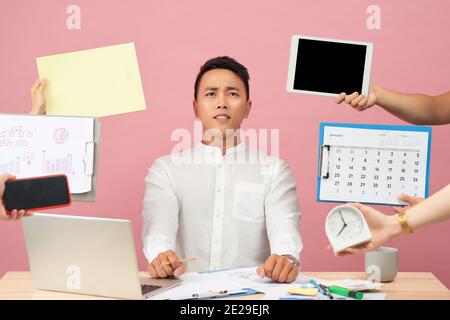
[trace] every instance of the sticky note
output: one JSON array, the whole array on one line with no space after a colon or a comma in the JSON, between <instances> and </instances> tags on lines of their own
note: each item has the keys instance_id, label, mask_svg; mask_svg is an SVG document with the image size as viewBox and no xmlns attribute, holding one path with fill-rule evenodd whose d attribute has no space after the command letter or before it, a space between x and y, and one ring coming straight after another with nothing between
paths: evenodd
<instances>
[{"instance_id":1,"label":"sticky note","mask_svg":"<svg viewBox=\"0 0 450 320\"><path fill-rule=\"evenodd\" d=\"M288 291L289 294L301 295L308 296L313 296L317 295L318 291L318 289L316 288L290 288Z\"/></svg>"},{"instance_id":2,"label":"sticky note","mask_svg":"<svg viewBox=\"0 0 450 320\"><path fill-rule=\"evenodd\" d=\"M46 78L48 81L46 90L47 110L47 115L87 116L100 117L144 110L146 109L145 101L134 43L127 43L110 46L40 57L36 58L37 66L40 78Z\"/></svg>"}]
</instances>

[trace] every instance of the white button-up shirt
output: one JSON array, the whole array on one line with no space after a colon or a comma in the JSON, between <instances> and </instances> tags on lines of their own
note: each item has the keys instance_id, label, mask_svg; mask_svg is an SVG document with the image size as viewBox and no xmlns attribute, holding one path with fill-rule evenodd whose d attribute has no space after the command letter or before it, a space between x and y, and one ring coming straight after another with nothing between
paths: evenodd
<instances>
[{"instance_id":1,"label":"white button-up shirt","mask_svg":"<svg viewBox=\"0 0 450 320\"><path fill-rule=\"evenodd\" d=\"M158 158L151 167L145 181L146 185L143 207L143 233L144 253L148 261L152 261L158 254L170 249L175 251L179 258L194 257L198 259L187 264L189 271L201 271L260 265L272 254L289 254L300 260L300 253L303 247L300 232L300 213L296 191L296 184L292 172L284 161L248 147L243 143L227 150L226 155L222 155L220 148L200 143L193 149Z\"/></svg>"}]
</instances>

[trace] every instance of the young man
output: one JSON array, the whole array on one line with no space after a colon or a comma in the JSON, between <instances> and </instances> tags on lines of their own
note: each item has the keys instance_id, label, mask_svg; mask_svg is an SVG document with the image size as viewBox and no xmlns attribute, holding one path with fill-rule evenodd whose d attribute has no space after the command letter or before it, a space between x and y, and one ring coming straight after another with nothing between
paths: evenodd
<instances>
[{"instance_id":1,"label":"young man","mask_svg":"<svg viewBox=\"0 0 450 320\"><path fill-rule=\"evenodd\" d=\"M189 264L191 270L200 271L259 265L257 272L262 277L266 276L277 282L292 282L298 275L302 242L299 231L300 215L294 176L285 162L248 147L239 138L240 127L243 120L249 116L252 104L249 98L249 76L246 68L230 57L218 57L208 61L202 66L195 82L193 107L195 116L201 120L203 128L203 140L193 149L159 158L153 164L145 180L146 184L143 213L144 223L143 232L144 252L149 262L149 272L152 277L180 276L186 269L180 258L196 257L195 261ZM192 161L179 161L179 159L189 159Z\"/></svg>"}]
</instances>

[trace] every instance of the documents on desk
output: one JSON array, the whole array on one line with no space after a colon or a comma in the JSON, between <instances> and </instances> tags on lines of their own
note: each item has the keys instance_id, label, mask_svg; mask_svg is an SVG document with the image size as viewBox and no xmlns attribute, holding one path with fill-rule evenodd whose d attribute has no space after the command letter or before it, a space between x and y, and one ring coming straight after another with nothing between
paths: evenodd
<instances>
[{"instance_id":1,"label":"documents on desk","mask_svg":"<svg viewBox=\"0 0 450 320\"><path fill-rule=\"evenodd\" d=\"M289 295L288 291L302 292L294 289L303 289L315 287L311 283L317 283L327 285L335 285L346 286L350 289L355 290L367 290L380 289L380 284L362 280L345 279L341 280L329 281L306 276L300 274L294 282L290 283L278 283L274 282L269 278L261 278L256 272L256 267L243 268L197 273L187 273L181 276L183 283L178 286L151 297L150 300L180 299L207 298L219 298L234 293L243 293L243 289L250 288L258 292L264 293L263 300L276 300L289 298L290 299L306 299L323 300L329 298L319 292L314 296L305 297L300 295ZM364 300L385 300L385 294L380 292L372 293L364 293ZM336 296L336 299L346 300L351 298Z\"/></svg>"}]
</instances>

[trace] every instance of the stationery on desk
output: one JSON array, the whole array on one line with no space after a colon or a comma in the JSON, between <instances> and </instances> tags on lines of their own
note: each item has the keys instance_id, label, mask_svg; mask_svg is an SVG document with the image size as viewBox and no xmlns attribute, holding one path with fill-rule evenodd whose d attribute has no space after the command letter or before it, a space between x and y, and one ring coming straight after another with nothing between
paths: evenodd
<instances>
[{"instance_id":1,"label":"stationery on desk","mask_svg":"<svg viewBox=\"0 0 450 320\"><path fill-rule=\"evenodd\" d=\"M184 281L181 285L149 298L153 300L166 299L211 299L255 294L258 293L264 293L263 299L268 300L319 300L330 299L343 300L354 299L360 297L365 300L378 299L382 300L386 297L384 293L374 293L354 294L357 290L353 288L346 288L345 283L358 285L360 289L366 290L381 288L375 284L371 286L369 281L348 279L332 281L327 281L303 275L299 275L293 283L277 283L268 278L261 278L256 272L256 267L250 267L246 268L242 268L196 273L186 273L179 278Z\"/></svg>"}]
</instances>

